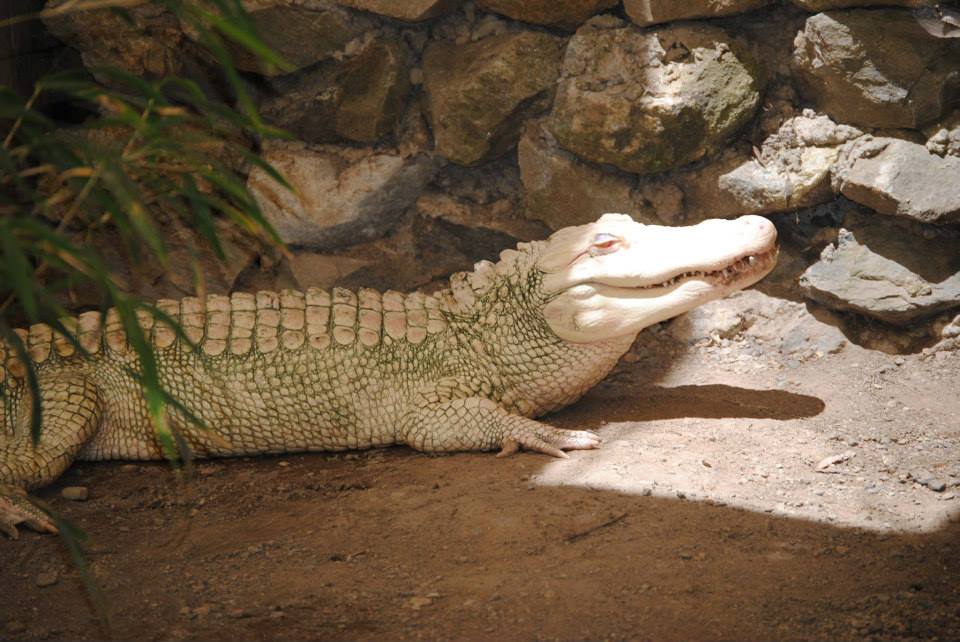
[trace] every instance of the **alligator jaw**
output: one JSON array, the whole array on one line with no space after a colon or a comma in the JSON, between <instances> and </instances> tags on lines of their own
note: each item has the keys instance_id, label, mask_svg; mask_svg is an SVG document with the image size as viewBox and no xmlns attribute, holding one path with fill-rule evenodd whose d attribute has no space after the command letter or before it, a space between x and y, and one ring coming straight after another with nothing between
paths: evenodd
<instances>
[{"instance_id":1,"label":"alligator jaw","mask_svg":"<svg viewBox=\"0 0 960 642\"><path fill-rule=\"evenodd\" d=\"M754 281L768 272L776 262L779 249L777 245L773 245L770 249L742 256L720 269L706 270L691 270L678 273L667 280L652 284L634 286L634 289L648 290L653 289L668 289L688 280L706 281L712 285L720 287L735 286L742 281Z\"/></svg>"}]
</instances>

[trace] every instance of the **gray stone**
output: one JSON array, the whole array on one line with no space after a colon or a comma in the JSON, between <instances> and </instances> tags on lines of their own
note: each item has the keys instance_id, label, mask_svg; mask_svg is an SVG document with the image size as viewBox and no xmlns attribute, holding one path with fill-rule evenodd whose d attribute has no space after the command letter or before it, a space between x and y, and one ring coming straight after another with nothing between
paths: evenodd
<instances>
[{"instance_id":1,"label":"gray stone","mask_svg":"<svg viewBox=\"0 0 960 642\"><path fill-rule=\"evenodd\" d=\"M939 478L929 471L925 469L914 469L907 474L916 482L935 492L942 492L946 490L946 482Z\"/></svg>"},{"instance_id":2,"label":"gray stone","mask_svg":"<svg viewBox=\"0 0 960 642\"><path fill-rule=\"evenodd\" d=\"M408 22L420 22L450 12L459 4L461 0L404 0L399 2L395 0L336 0L337 4L354 9L365 11Z\"/></svg>"},{"instance_id":3,"label":"gray stone","mask_svg":"<svg viewBox=\"0 0 960 642\"><path fill-rule=\"evenodd\" d=\"M742 214L778 212L825 203L835 198L830 184L831 170L840 155L840 145L861 136L862 132L852 127L837 124L825 116L807 110L801 115L786 121L777 132L766 139L754 158L740 165L730 172L719 177L719 188L734 197Z\"/></svg>"},{"instance_id":4,"label":"gray stone","mask_svg":"<svg viewBox=\"0 0 960 642\"><path fill-rule=\"evenodd\" d=\"M642 205L635 191L636 177L616 171L589 164L557 146L555 140L539 121L531 121L526 127L518 146L518 161L524 189L525 214L530 218L541 220L553 230L594 221L604 213L613 212L627 213L642 219Z\"/></svg>"},{"instance_id":5,"label":"gray stone","mask_svg":"<svg viewBox=\"0 0 960 642\"><path fill-rule=\"evenodd\" d=\"M483 10L501 14L520 21L547 26L573 30L592 16L617 5L619 0L476 0L477 6Z\"/></svg>"},{"instance_id":6,"label":"gray stone","mask_svg":"<svg viewBox=\"0 0 960 642\"><path fill-rule=\"evenodd\" d=\"M956 39L941 39L928 34L909 12L895 9L838 11L818 14L807 18L804 29L796 36L793 62L796 78L804 92L818 108L836 120L858 126L884 128L916 128L941 116L950 104L950 86L960 81L960 45Z\"/></svg>"},{"instance_id":7,"label":"gray stone","mask_svg":"<svg viewBox=\"0 0 960 642\"><path fill-rule=\"evenodd\" d=\"M740 43L716 27L692 23L653 30L642 30L632 25L590 22L577 31L567 47L560 81L549 126L561 146L594 163L609 163L625 171L646 174L670 169L695 161L718 149L754 116L759 97L755 66Z\"/></svg>"},{"instance_id":8,"label":"gray stone","mask_svg":"<svg viewBox=\"0 0 960 642\"><path fill-rule=\"evenodd\" d=\"M695 309L671 321L668 327L671 335L678 340L685 341L691 344L706 340L717 342L721 339L733 339L749 326L748 317L739 311L730 307L716 306L708 306Z\"/></svg>"},{"instance_id":9,"label":"gray stone","mask_svg":"<svg viewBox=\"0 0 960 642\"><path fill-rule=\"evenodd\" d=\"M474 42L461 45L445 42L434 42L425 50L423 63L424 85L428 97L430 117L438 154L461 165L475 165L501 156L516 145L525 119L549 108L559 70L563 40L540 32L523 31L493 36Z\"/></svg>"},{"instance_id":10,"label":"gray stone","mask_svg":"<svg viewBox=\"0 0 960 642\"><path fill-rule=\"evenodd\" d=\"M733 339L741 335L748 339L778 348L782 354L802 360L840 351L848 342L839 329L812 316L803 304L771 296L754 289L749 289L735 294L721 301L711 302L693 310L671 322L669 328L675 338L693 343L705 340L716 342L723 339Z\"/></svg>"},{"instance_id":11,"label":"gray stone","mask_svg":"<svg viewBox=\"0 0 960 642\"><path fill-rule=\"evenodd\" d=\"M624 9L633 22L641 26L648 26L654 24L699 18L710 18L731 15L751 11L770 4L772 0L624 0Z\"/></svg>"},{"instance_id":12,"label":"gray stone","mask_svg":"<svg viewBox=\"0 0 960 642\"><path fill-rule=\"evenodd\" d=\"M930 152L925 146L895 138L876 138L867 136L844 147L842 161L834 167L833 178L834 188L848 198L884 214L902 216L926 223L960 223L960 157L952 156L942 157Z\"/></svg>"},{"instance_id":13,"label":"gray stone","mask_svg":"<svg viewBox=\"0 0 960 642\"><path fill-rule=\"evenodd\" d=\"M841 228L836 244L827 246L822 252L820 261L809 267L800 278L800 286L808 297L831 308L855 312L896 325L906 326L923 317L960 307L960 240L956 236L928 239L913 235L897 226L888 225L863 216L859 222L855 216L851 223L852 230Z\"/></svg>"},{"instance_id":14,"label":"gray stone","mask_svg":"<svg viewBox=\"0 0 960 642\"><path fill-rule=\"evenodd\" d=\"M379 238L393 227L404 212L416 199L437 168L435 160L426 153L322 146L309 147L302 143L274 143L264 147L263 157L282 173L295 190L290 192L278 184L259 168L251 172L247 185L269 221L287 244L325 250Z\"/></svg>"}]
</instances>

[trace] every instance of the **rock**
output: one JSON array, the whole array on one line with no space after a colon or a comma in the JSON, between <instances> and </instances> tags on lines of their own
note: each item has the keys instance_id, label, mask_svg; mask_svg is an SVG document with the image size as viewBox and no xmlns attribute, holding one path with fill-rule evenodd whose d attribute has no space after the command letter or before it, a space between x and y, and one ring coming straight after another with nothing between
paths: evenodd
<instances>
[{"instance_id":1,"label":"rock","mask_svg":"<svg viewBox=\"0 0 960 642\"><path fill-rule=\"evenodd\" d=\"M59 577L57 571L46 571L38 574L35 581L36 585L42 588L51 586L57 584Z\"/></svg>"},{"instance_id":2,"label":"rock","mask_svg":"<svg viewBox=\"0 0 960 642\"><path fill-rule=\"evenodd\" d=\"M928 137L925 147L932 153L942 156L948 155L960 157L960 111L954 111L944 120L925 130Z\"/></svg>"},{"instance_id":3,"label":"rock","mask_svg":"<svg viewBox=\"0 0 960 642\"><path fill-rule=\"evenodd\" d=\"M410 87L407 52L399 42L379 40L370 45L348 65L346 72L339 83L343 90L343 96L335 117L335 129L343 138L359 142L374 142L394 129L401 117Z\"/></svg>"},{"instance_id":4,"label":"rock","mask_svg":"<svg viewBox=\"0 0 960 642\"><path fill-rule=\"evenodd\" d=\"M913 16L926 32L938 38L960 38L960 9L946 6L948 3L940 3L933 0L918 0L917 4L922 6L913 10Z\"/></svg>"},{"instance_id":5,"label":"rock","mask_svg":"<svg viewBox=\"0 0 960 642\"><path fill-rule=\"evenodd\" d=\"M594 15L617 5L619 0L476 0L477 6L482 10L501 14L520 21L564 29L573 30Z\"/></svg>"},{"instance_id":6,"label":"rock","mask_svg":"<svg viewBox=\"0 0 960 642\"><path fill-rule=\"evenodd\" d=\"M273 79L271 83L271 95L261 101L260 112L269 122L291 132L301 140L312 143L333 142L344 139L360 142L373 142L393 132L401 118L410 87L407 51L399 41L384 39L369 39L356 54L342 61L330 60L303 72Z\"/></svg>"},{"instance_id":7,"label":"rock","mask_svg":"<svg viewBox=\"0 0 960 642\"><path fill-rule=\"evenodd\" d=\"M757 72L744 47L719 28L692 23L646 31L619 23L611 25L593 20L578 30L568 44L549 127L561 146L594 163L609 163L625 171L647 174L671 169L694 161L716 150L752 118L759 100Z\"/></svg>"},{"instance_id":8,"label":"rock","mask_svg":"<svg viewBox=\"0 0 960 642\"><path fill-rule=\"evenodd\" d=\"M804 92L816 104L817 109L840 121L863 127L892 128L916 128L941 116L950 104L950 86L960 74L960 43L955 39L938 39L927 33L908 12L894 9L841 11L817 14L807 19L804 29L796 36L793 63L796 77Z\"/></svg>"},{"instance_id":9,"label":"rock","mask_svg":"<svg viewBox=\"0 0 960 642\"><path fill-rule=\"evenodd\" d=\"M863 135L860 131L850 126L838 125L827 117L805 109L802 115L787 120L776 133L765 140L756 158L743 163L730 172L719 177L719 188L732 195L742 214L775 212L816 205L834 199L830 181L831 171L840 154L839 148L843 143Z\"/></svg>"},{"instance_id":10,"label":"rock","mask_svg":"<svg viewBox=\"0 0 960 642\"><path fill-rule=\"evenodd\" d=\"M751 11L770 4L771 0L624 0L624 10L633 22L641 26L648 26L654 24L699 18L708 18L731 15Z\"/></svg>"},{"instance_id":11,"label":"rock","mask_svg":"<svg viewBox=\"0 0 960 642\"><path fill-rule=\"evenodd\" d=\"M337 4L354 9L370 12L391 18L408 22L420 22L450 12L459 4L461 0L404 0L400 2L393 0L336 0Z\"/></svg>"},{"instance_id":12,"label":"rock","mask_svg":"<svg viewBox=\"0 0 960 642\"><path fill-rule=\"evenodd\" d=\"M706 340L718 343L722 339L733 339L750 325L744 314L728 307L712 306L706 309L698 308L678 317L670 323L669 328L671 335L675 338L692 344Z\"/></svg>"},{"instance_id":13,"label":"rock","mask_svg":"<svg viewBox=\"0 0 960 642\"><path fill-rule=\"evenodd\" d=\"M635 192L636 178L613 170L589 164L557 146L556 142L540 121L532 121L527 124L518 146L518 161L524 189L525 216L541 220L553 230L595 221L602 214L610 212L628 213L642 219L640 200Z\"/></svg>"},{"instance_id":14,"label":"rock","mask_svg":"<svg viewBox=\"0 0 960 642\"><path fill-rule=\"evenodd\" d=\"M266 218L275 228L286 243L321 250L368 241L384 235L414 201L436 170L437 164L428 154L415 152L407 154L389 150L340 148L333 146L310 146L296 142L266 144L263 157L283 174L295 190L292 194L258 168L253 170L248 179L248 188L257 200Z\"/></svg>"},{"instance_id":15,"label":"rock","mask_svg":"<svg viewBox=\"0 0 960 642\"><path fill-rule=\"evenodd\" d=\"M670 322L669 330L676 339L693 344L703 341L718 343L724 339L732 340L742 335L752 341L777 349L784 355L803 360L836 352L843 348L847 342L840 330L813 317L803 304L767 295L754 289L736 293L721 301L709 302Z\"/></svg>"},{"instance_id":16,"label":"rock","mask_svg":"<svg viewBox=\"0 0 960 642\"><path fill-rule=\"evenodd\" d=\"M449 271L470 270L477 261L495 259L503 249L514 247L518 242L546 238L551 230L541 223L522 216L522 191L519 174L514 159L506 158L477 168L466 168L455 165L446 166L437 176L429 188L417 201L413 220L412 237L417 258L425 264L439 269L445 265Z\"/></svg>"},{"instance_id":17,"label":"rock","mask_svg":"<svg viewBox=\"0 0 960 642\"><path fill-rule=\"evenodd\" d=\"M73 501L86 501L88 498L88 488L84 486L70 486L62 488L61 492L61 496L65 499Z\"/></svg>"},{"instance_id":18,"label":"rock","mask_svg":"<svg viewBox=\"0 0 960 642\"><path fill-rule=\"evenodd\" d=\"M297 250L289 261L289 267L296 282L297 289L304 290L311 287L327 289L342 285L349 276L357 271L375 264L375 260L328 254L322 254L305 250Z\"/></svg>"},{"instance_id":19,"label":"rock","mask_svg":"<svg viewBox=\"0 0 960 642\"><path fill-rule=\"evenodd\" d=\"M868 136L845 146L842 160L835 168L833 174L834 188L848 198L884 214L901 216L927 223L960 223L960 157L952 156L942 157L932 153L922 145L894 138L876 138Z\"/></svg>"},{"instance_id":20,"label":"rock","mask_svg":"<svg viewBox=\"0 0 960 642\"><path fill-rule=\"evenodd\" d=\"M808 11L815 12L819 12L861 6L895 6L912 8L931 5L935 4L935 0L791 0L794 4Z\"/></svg>"},{"instance_id":21,"label":"rock","mask_svg":"<svg viewBox=\"0 0 960 642\"><path fill-rule=\"evenodd\" d=\"M709 218L722 218L739 216L745 213L743 205L733 196L720 188L719 178L750 160L750 145L732 144L715 157L675 170L655 175L640 177L639 190L644 199L662 221L672 225L692 224Z\"/></svg>"},{"instance_id":22,"label":"rock","mask_svg":"<svg viewBox=\"0 0 960 642\"><path fill-rule=\"evenodd\" d=\"M447 42L434 42L427 47L423 60L424 87L427 93L431 123L438 153L448 159L462 165L475 165L498 157L516 145L524 121L549 107L558 73L563 40L540 32L523 31L493 36L471 43L460 45Z\"/></svg>"},{"instance_id":23,"label":"rock","mask_svg":"<svg viewBox=\"0 0 960 642\"><path fill-rule=\"evenodd\" d=\"M336 61L330 60L300 72L274 78L260 96L258 110L266 122L288 131L298 139L308 143L332 143L343 139L336 129L337 112L343 99L343 89L338 83L338 77L342 72L342 65Z\"/></svg>"},{"instance_id":24,"label":"rock","mask_svg":"<svg viewBox=\"0 0 960 642\"><path fill-rule=\"evenodd\" d=\"M116 67L131 74L152 77L161 77L180 72L184 60L181 45L183 34L177 17L161 5L145 1L124 5L133 25L111 9L76 10L44 19L45 25L57 38L80 51L84 65L89 68L102 67ZM70 0L57 0L47 3L45 10L51 10L64 4ZM111 78L94 72L95 77L105 84L111 84Z\"/></svg>"},{"instance_id":25,"label":"rock","mask_svg":"<svg viewBox=\"0 0 960 642\"><path fill-rule=\"evenodd\" d=\"M815 469L818 472L826 472L830 468L838 464L846 462L856 456L856 452L852 450L848 450L841 453L828 456L822 459L816 464Z\"/></svg>"},{"instance_id":26,"label":"rock","mask_svg":"<svg viewBox=\"0 0 960 642\"><path fill-rule=\"evenodd\" d=\"M803 359L811 357L818 357L839 352L846 346L848 342L842 331L833 325L822 322L808 313L804 314L798 313L793 318L785 322L779 344L779 349L782 354Z\"/></svg>"},{"instance_id":27,"label":"rock","mask_svg":"<svg viewBox=\"0 0 960 642\"><path fill-rule=\"evenodd\" d=\"M235 65L239 70L274 76L298 70L331 57L345 49L349 43L376 26L375 21L368 17L339 7L328 1L324 0L294 5L286 0L254 0L253 6L248 8L250 17L257 32L266 45L293 68L285 70L266 64L247 50L236 45L231 45Z\"/></svg>"},{"instance_id":28,"label":"rock","mask_svg":"<svg viewBox=\"0 0 960 642\"><path fill-rule=\"evenodd\" d=\"M800 278L800 286L809 298L834 309L854 311L895 325L906 326L918 319L955 308L960 307L960 240L953 238L927 240L904 233L898 228L873 222L868 225L854 221L853 230L840 229L836 245L827 245L821 254L820 261L809 267Z\"/></svg>"},{"instance_id":29,"label":"rock","mask_svg":"<svg viewBox=\"0 0 960 642\"><path fill-rule=\"evenodd\" d=\"M942 492L946 490L946 482L939 478L929 471L924 469L915 469L908 473L909 477L919 484L926 487L932 491L937 492Z\"/></svg>"}]
</instances>

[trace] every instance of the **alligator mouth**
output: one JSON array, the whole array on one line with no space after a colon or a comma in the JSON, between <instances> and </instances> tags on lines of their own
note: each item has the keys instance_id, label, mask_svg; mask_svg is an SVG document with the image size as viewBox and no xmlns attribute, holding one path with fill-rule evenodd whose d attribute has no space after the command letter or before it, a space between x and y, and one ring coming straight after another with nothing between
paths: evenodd
<instances>
[{"instance_id":1,"label":"alligator mouth","mask_svg":"<svg viewBox=\"0 0 960 642\"><path fill-rule=\"evenodd\" d=\"M769 249L763 252L749 254L740 257L724 267L716 270L696 270L679 273L667 280L654 284L638 286L632 289L642 290L673 287L683 281L693 279L710 282L714 286L726 286L761 276L767 273L777 261L779 247L775 245Z\"/></svg>"}]
</instances>

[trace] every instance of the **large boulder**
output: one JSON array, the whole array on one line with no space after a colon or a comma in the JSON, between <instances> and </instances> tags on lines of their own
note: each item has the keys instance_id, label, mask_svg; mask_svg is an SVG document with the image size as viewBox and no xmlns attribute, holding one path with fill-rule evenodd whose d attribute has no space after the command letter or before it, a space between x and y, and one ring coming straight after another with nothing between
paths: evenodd
<instances>
[{"instance_id":1,"label":"large boulder","mask_svg":"<svg viewBox=\"0 0 960 642\"><path fill-rule=\"evenodd\" d=\"M428 46L424 54L423 69L424 86L427 93L431 123L438 153L448 159L462 165L475 165L500 156L515 146L525 119L549 108L559 70L563 40L541 32L521 31L498 35L462 45L439 41Z\"/></svg>"},{"instance_id":2,"label":"large boulder","mask_svg":"<svg viewBox=\"0 0 960 642\"><path fill-rule=\"evenodd\" d=\"M248 188L255 197L265 216L285 243L317 250L326 250L376 239L388 232L415 201L436 170L438 164L425 153L319 146L311 147L299 142L277 142L264 147L263 157L283 175L294 189L291 193L260 169L253 170L248 179Z\"/></svg>"},{"instance_id":3,"label":"large boulder","mask_svg":"<svg viewBox=\"0 0 960 642\"><path fill-rule=\"evenodd\" d=\"M608 163L625 171L647 174L675 168L714 152L751 119L759 103L759 82L754 65L743 46L718 27L691 23L648 31L614 20L594 20L581 27L570 41L564 59L562 73L549 125L561 146L594 163Z\"/></svg>"},{"instance_id":4,"label":"large boulder","mask_svg":"<svg viewBox=\"0 0 960 642\"><path fill-rule=\"evenodd\" d=\"M633 22L641 26L698 18L708 18L731 15L751 11L770 4L772 0L624 0L624 9Z\"/></svg>"},{"instance_id":5,"label":"large boulder","mask_svg":"<svg viewBox=\"0 0 960 642\"><path fill-rule=\"evenodd\" d=\"M636 215L641 206L636 190L636 177L613 170L589 164L560 148L539 121L529 122L518 145L518 160L524 191L525 214L530 218L541 220L554 230L569 226L593 222L604 213L617 212Z\"/></svg>"},{"instance_id":6,"label":"large boulder","mask_svg":"<svg viewBox=\"0 0 960 642\"><path fill-rule=\"evenodd\" d=\"M354 9L365 11L407 22L417 22L429 19L449 12L457 6L461 0L404 0L400 3L395 0L336 0L337 4Z\"/></svg>"},{"instance_id":7,"label":"large boulder","mask_svg":"<svg viewBox=\"0 0 960 642\"><path fill-rule=\"evenodd\" d=\"M815 205L834 199L830 178L832 169L840 155L840 148L844 143L862 136L861 130L845 125L838 125L827 117L806 109L801 115L787 120L780 129L765 140L754 158L742 164L719 178L719 188L735 197L742 213L770 213Z\"/></svg>"},{"instance_id":8,"label":"large boulder","mask_svg":"<svg viewBox=\"0 0 960 642\"><path fill-rule=\"evenodd\" d=\"M476 5L483 10L501 14L520 21L558 28L573 30L594 15L617 5L619 0L477 0Z\"/></svg>"},{"instance_id":9,"label":"large boulder","mask_svg":"<svg viewBox=\"0 0 960 642\"><path fill-rule=\"evenodd\" d=\"M130 21L110 9L70 11L43 19L47 27L58 39L80 51L84 65L89 68L104 67L115 67L134 75L160 77L177 73L181 70L184 60L181 47L183 35L178 18L161 5L145 1L126 7ZM68 0L47 3L46 10L55 9ZM94 71L94 75L102 82L109 84L110 78Z\"/></svg>"},{"instance_id":10,"label":"large boulder","mask_svg":"<svg viewBox=\"0 0 960 642\"><path fill-rule=\"evenodd\" d=\"M306 71L272 79L270 94L260 103L260 112L268 121L289 131L305 142L331 142L344 139L360 142L374 142L392 132L400 119L410 88L407 51L399 41L386 39L371 39L362 46L358 52L342 61L329 60Z\"/></svg>"},{"instance_id":11,"label":"large boulder","mask_svg":"<svg viewBox=\"0 0 960 642\"><path fill-rule=\"evenodd\" d=\"M960 85L960 40L934 37L925 30L909 12L894 9L827 12L811 16L795 40L793 67L803 90L819 109L837 120L858 126L882 128L916 128L940 117L949 106Z\"/></svg>"},{"instance_id":12,"label":"large boulder","mask_svg":"<svg viewBox=\"0 0 960 642\"><path fill-rule=\"evenodd\" d=\"M896 325L908 325L919 319L960 307L960 237L955 230L925 228L920 230L912 230L888 221L877 221L877 214L864 212L858 215L848 215L835 244L825 247L819 261L808 268L801 277L800 284L808 297L831 308L855 312Z\"/></svg>"},{"instance_id":13,"label":"large boulder","mask_svg":"<svg viewBox=\"0 0 960 642\"><path fill-rule=\"evenodd\" d=\"M843 158L834 168L833 177L834 187L846 197L883 214L902 216L926 223L960 223L960 157L935 155L922 145L899 139L866 136L845 146Z\"/></svg>"}]
</instances>

